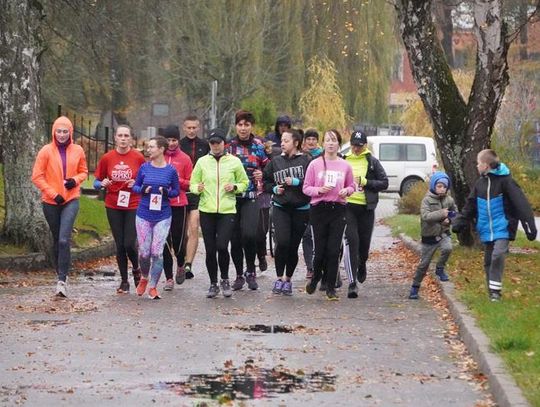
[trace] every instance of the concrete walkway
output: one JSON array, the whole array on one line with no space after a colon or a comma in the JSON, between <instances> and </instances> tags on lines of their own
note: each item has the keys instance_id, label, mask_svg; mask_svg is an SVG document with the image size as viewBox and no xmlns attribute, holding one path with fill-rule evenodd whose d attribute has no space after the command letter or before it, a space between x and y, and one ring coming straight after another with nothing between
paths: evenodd
<instances>
[{"instance_id":1,"label":"concrete walkway","mask_svg":"<svg viewBox=\"0 0 540 407\"><path fill-rule=\"evenodd\" d=\"M310 296L305 293L303 263L294 279L294 295L290 297L275 296L270 292L274 279L273 266L259 277L260 290L236 292L231 299L205 299L209 279L204 271L202 244L194 269L197 276L155 301L133 295L115 295L116 278L78 275L70 279L69 300L52 301L53 275L41 274L31 280L24 273L1 276L0 307L7 311L0 314L0 344L3 350L0 362L0 405L19 403L30 406L134 406L159 405L190 406L201 400L216 404L201 394L220 394L231 388L236 405L385 406L457 406L490 405L491 397L473 376L472 363L457 335L455 325L447 321L446 311L437 309L427 300L411 301L406 299L415 264L399 250L401 243L391 237L388 228L378 225L375 230L368 278L356 300L347 299L342 288L339 302L328 302L319 291ZM111 261L93 268L103 271L115 267ZM391 210L392 198L381 204L380 211ZM271 333L289 329L289 333Z\"/></svg>"}]
</instances>

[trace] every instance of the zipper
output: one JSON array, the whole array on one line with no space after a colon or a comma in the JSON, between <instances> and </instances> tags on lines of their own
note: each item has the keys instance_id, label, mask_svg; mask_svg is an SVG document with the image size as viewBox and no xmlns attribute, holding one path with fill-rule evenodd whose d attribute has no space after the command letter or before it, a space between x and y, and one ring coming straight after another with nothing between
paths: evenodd
<instances>
[{"instance_id":1,"label":"zipper","mask_svg":"<svg viewBox=\"0 0 540 407\"><path fill-rule=\"evenodd\" d=\"M487 197L487 200L488 221L490 230L490 241L493 241L493 228L491 210L490 196L490 192L491 182L489 176L488 177Z\"/></svg>"},{"instance_id":2,"label":"zipper","mask_svg":"<svg viewBox=\"0 0 540 407\"><path fill-rule=\"evenodd\" d=\"M192 142L192 162L194 166L195 163L195 150L196 148L195 143L195 139L193 139Z\"/></svg>"},{"instance_id":3,"label":"zipper","mask_svg":"<svg viewBox=\"0 0 540 407\"><path fill-rule=\"evenodd\" d=\"M217 185L216 192L217 202L216 209L216 213L219 213L219 204L220 186L220 173L219 175L220 162L223 157L220 157L219 161L218 159L217 162Z\"/></svg>"}]
</instances>

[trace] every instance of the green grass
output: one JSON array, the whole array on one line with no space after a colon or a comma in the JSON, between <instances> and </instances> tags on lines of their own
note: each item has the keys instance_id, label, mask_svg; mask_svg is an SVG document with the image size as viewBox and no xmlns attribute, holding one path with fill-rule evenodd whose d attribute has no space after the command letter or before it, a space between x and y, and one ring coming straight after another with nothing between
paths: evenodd
<instances>
[{"instance_id":1,"label":"green grass","mask_svg":"<svg viewBox=\"0 0 540 407\"><path fill-rule=\"evenodd\" d=\"M500 355L518 384L531 404L540 407L540 242L529 242L521 231L515 242L511 242L511 248L526 253L510 253L507 257L503 281L503 301L499 303L492 303L488 301L483 265L483 254L481 250L461 247L456 244L450 258L448 270L456 288L457 295L471 310L478 324L490 339L492 350ZM385 220L395 234L404 233L418 241L420 228L418 216L412 215L397 215Z\"/></svg>"},{"instance_id":2,"label":"green grass","mask_svg":"<svg viewBox=\"0 0 540 407\"><path fill-rule=\"evenodd\" d=\"M73 240L74 247L87 247L95 244L103 237L110 235L110 230L103 201L92 198L81 196L80 201L80 209L76 219ZM2 242L0 245L0 255L15 255L28 253L28 248L21 246L16 246ZM4 185L3 174L2 172L3 168L0 164L0 225L3 225L5 214ZM86 180L83 186L91 189L94 178L90 176L91 180Z\"/></svg>"}]
</instances>

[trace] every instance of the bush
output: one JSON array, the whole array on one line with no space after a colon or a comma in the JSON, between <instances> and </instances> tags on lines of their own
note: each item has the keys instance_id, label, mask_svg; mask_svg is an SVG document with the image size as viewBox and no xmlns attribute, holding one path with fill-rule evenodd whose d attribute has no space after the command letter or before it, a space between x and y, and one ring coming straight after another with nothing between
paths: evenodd
<instances>
[{"instance_id":1,"label":"bush","mask_svg":"<svg viewBox=\"0 0 540 407\"><path fill-rule=\"evenodd\" d=\"M427 192L428 186L428 182L417 182L409 191L400 198L397 204L398 213L403 214L410 214L419 215L422 200Z\"/></svg>"},{"instance_id":2,"label":"bush","mask_svg":"<svg viewBox=\"0 0 540 407\"><path fill-rule=\"evenodd\" d=\"M520 186L527 197L535 214L540 214L540 169L536 168L531 168L526 164L522 164L514 162L505 162L510 169L512 176Z\"/></svg>"}]
</instances>

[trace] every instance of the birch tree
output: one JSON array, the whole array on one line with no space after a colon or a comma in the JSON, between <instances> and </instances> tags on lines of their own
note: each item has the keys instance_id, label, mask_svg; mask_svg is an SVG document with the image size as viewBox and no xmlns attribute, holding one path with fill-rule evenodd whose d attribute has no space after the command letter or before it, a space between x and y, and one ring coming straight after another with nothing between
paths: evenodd
<instances>
[{"instance_id":1,"label":"birch tree","mask_svg":"<svg viewBox=\"0 0 540 407\"><path fill-rule=\"evenodd\" d=\"M44 127L40 117L40 58L44 49L40 32L41 22L43 18L41 4L35 0L14 1L8 0L0 0L0 56L0 141L2 145L2 159L4 166L5 204L5 219L2 232L3 239L16 244L26 244L33 250L47 252L50 245L50 236L40 205L41 200L38 191L31 183L31 173L34 161L38 151L44 143Z\"/></svg>"}]
</instances>

